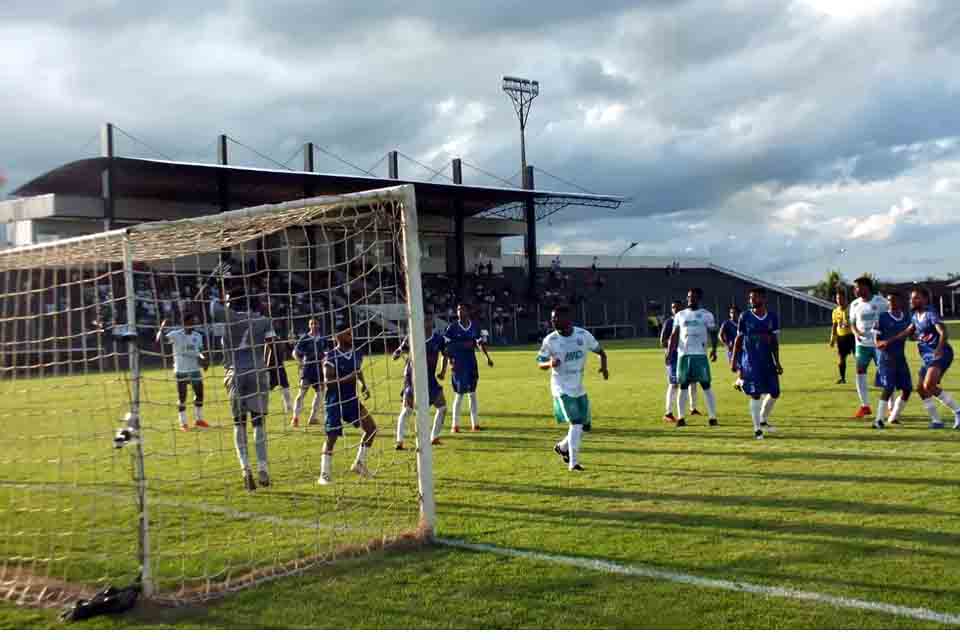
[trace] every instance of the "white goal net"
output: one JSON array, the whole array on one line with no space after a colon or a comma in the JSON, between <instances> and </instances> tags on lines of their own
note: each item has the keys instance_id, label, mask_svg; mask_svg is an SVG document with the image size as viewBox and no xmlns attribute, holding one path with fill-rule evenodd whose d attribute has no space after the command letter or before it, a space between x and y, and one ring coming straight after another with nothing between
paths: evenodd
<instances>
[{"instance_id":1,"label":"white goal net","mask_svg":"<svg viewBox=\"0 0 960 640\"><path fill-rule=\"evenodd\" d=\"M122 230L0 252L0 536L0 596L22 603L54 603L110 585L122 586L140 580L146 595L162 601L194 602L383 546L417 545L433 531L433 504L426 399L417 219L412 186L263 206L206 217L140 225ZM388 357L408 330L418 409L417 428L405 451L394 451L393 436L404 366ZM333 444L327 484L318 485L324 449ZM339 424L343 436L331 442Z\"/></svg>"}]
</instances>

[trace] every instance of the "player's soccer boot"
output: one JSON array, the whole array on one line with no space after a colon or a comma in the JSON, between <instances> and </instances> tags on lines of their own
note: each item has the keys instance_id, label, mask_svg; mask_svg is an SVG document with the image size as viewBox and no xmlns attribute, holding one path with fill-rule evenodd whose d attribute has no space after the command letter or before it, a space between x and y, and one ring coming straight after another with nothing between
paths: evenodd
<instances>
[{"instance_id":1,"label":"player's soccer boot","mask_svg":"<svg viewBox=\"0 0 960 640\"><path fill-rule=\"evenodd\" d=\"M403 442L397 442L395 446L395 450L398 451L402 451L404 450L404 446Z\"/></svg>"},{"instance_id":2,"label":"player's soccer boot","mask_svg":"<svg viewBox=\"0 0 960 640\"><path fill-rule=\"evenodd\" d=\"M942 422L931 422L929 425L929 429L934 430L940 430L945 428L945 424Z\"/></svg>"},{"instance_id":3,"label":"player's soccer boot","mask_svg":"<svg viewBox=\"0 0 960 640\"><path fill-rule=\"evenodd\" d=\"M314 417L310 417L307 424L309 426L314 426L319 425L319 420Z\"/></svg>"},{"instance_id":4,"label":"player's soccer boot","mask_svg":"<svg viewBox=\"0 0 960 640\"><path fill-rule=\"evenodd\" d=\"M437 438L433 438L431 441L431 445L441 445L442 443L441 439L438 436Z\"/></svg>"},{"instance_id":5,"label":"player's soccer boot","mask_svg":"<svg viewBox=\"0 0 960 640\"><path fill-rule=\"evenodd\" d=\"M188 424L186 423L180 423L179 427L181 431L185 432L189 432L190 428Z\"/></svg>"},{"instance_id":6,"label":"player's soccer boot","mask_svg":"<svg viewBox=\"0 0 960 640\"><path fill-rule=\"evenodd\" d=\"M255 491L257 487L252 473L250 470L245 470L243 473L243 478L244 486L247 491Z\"/></svg>"},{"instance_id":7,"label":"player's soccer boot","mask_svg":"<svg viewBox=\"0 0 960 640\"><path fill-rule=\"evenodd\" d=\"M872 415L872 411L869 406L861 406L858 410L854 417L857 419L861 419L867 416Z\"/></svg>"},{"instance_id":8,"label":"player's soccer boot","mask_svg":"<svg viewBox=\"0 0 960 640\"><path fill-rule=\"evenodd\" d=\"M290 421L289 426L292 428L298 428L299 426L299 421L298 417L293 417Z\"/></svg>"},{"instance_id":9,"label":"player's soccer boot","mask_svg":"<svg viewBox=\"0 0 960 640\"><path fill-rule=\"evenodd\" d=\"M267 487L271 486L271 482L269 474L266 469L261 469L258 473L258 482L259 486L263 487Z\"/></svg>"},{"instance_id":10,"label":"player's soccer boot","mask_svg":"<svg viewBox=\"0 0 960 640\"><path fill-rule=\"evenodd\" d=\"M365 463L359 463L355 462L349 469L363 478L368 478L372 475L368 469Z\"/></svg>"},{"instance_id":11,"label":"player's soccer boot","mask_svg":"<svg viewBox=\"0 0 960 640\"><path fill-rule=\"evenodd\" d=\"M202 419L198 419L195 423L195 426L199 428L209 428L210 426L206 421Z\"/></svg>"},{"instance_id":12,"label":"player's soccer boot","mask_svg":"<svg viewBox=\"0 0 960 640\"><path fill-rule=\"evenodd\" d=\"M577 464L570 468L570 471L584 471L584 468L579 464Z\"/></svg>"},{"instance_id":13,"label":"player's soccer boot","mask_svg":"<svg viewBox=\"0 0 960 640\"><path fill-rule=\"evenodd\" d=\"M875 419L872 425L873 430L874 429L881 430L885 428L885 421L880 418L876 418L878 419Z\"/></svg>"},{"instance_id":14,"label":"player's soccer boot","mask_svg":"<svg viewBox=\"0 0 960 640\"><path fill-rule=\"evenodd\" d=\"M458 426L455 425L451 427L451 433L458 434L456 433L460 433L460 430Z\"/></svg>"},{"instance_id":15,"label":"player's soccer boot","mask_svg":"<svg viewBox=\"0 0 960 640\"><path fill-rule=\"evenodd\" d=\"M955 420L953 428L955 430L960 430L960 412L956 413L955 414Z\"/></svg>"},{"instance_id":16,"label":"player's soccer boot","mask_svg":"<svg viewBox=\"0 0 960 640\"><path fill-rule=\"evenodd\" d=\"M471 427L471 431L473 432L477 432L481 431L481 429L480 425L476 425Z\"/></svg>"},{"instance_id":17,"label":"player's soccer boot","mask_svg":"<svg viewBox=\"0 0 960 640\"><path fill-rule=\"evenodd\" d=\"M666 422L673 423L677 421L675 417L672 413L668 413L663 416L663 420Z\"/></svg>"},{"instance_id":18,"label":"player's soccer boot","mask_svg":"<svg viewBox=\"0 0 960 640\"><path fill-rule=\"evenodd\" d=\"M329 474L322 474L318 477L317 484L320 485L329 485L333 483L333 481Z\"/></svg>"},{"instance_id":19,"label":"player's soccer boot","mask_svg":"<svg viewBox=\"0 0 960 640\"><path fill-rule=\"evenodd\" d=\"M694 408L692 410L691 408L690 415L693 416L700 416L702 415L699 411L698 409Z\"/></svg>"},{"instance_id":20,"label":"player's soccer boot","mask_svg":"<svg viewBox=\"0 0 960 640\"><path fill-rule=\"evenodd\" d=\"M901 422L898 417L895 419L889 420L889 424L892 425L901 425Z\"/></svg>"},{"instance_id":21,"label":"player's soccer boot","mask_svg":"<svg viewBox=\"0 0 960 640\"><path fill-rule=\"evenodd\" d=\"M762 422L760 426L764 433L776 433L777 429L772 425L766 422Z\"/></svg>"},{"instance_id":22,"label":"player's soccer boot","mask_svg":"<svg viewBox=\"0 0 960 640\"><path fill-rule=\"evenodd\" d=\"M755 431L754 436L756 440L763 440L764 438L764 433L762 430L758 429L756 430Z\"/></svg>"},{"instance_id":23,"label":"player's soccer boot","mask_svg":"<svg viewBox=\"0 0 960 640\"><path fill-rule=\"evenodd\" d=\"M842 384L846 384L846 380L842 378L841 378L836 381L836 384L840 385Z\"/></svg>"},{"instance_id":24,"label":"player's soccer boot","mask_svg":"<svg viewBox=\"0 0 960 640\"><path fill-rule=\"evenodd\" d=\"M718 420L715 418L710 418L708 422L709 427L710 426L718 426Z\"/></svg>"},{"instance_id":25,"label":"player's soccer boot","mask_svg":"<svg viewBox=\"0 0 960 640\"><path fill-rule=\"evenodd\" d=\"M561 449L559 445L555 445L554 452L558 455L563 459L564 463L569 464L569 452Z\"/></svg>"},{"instance_id":26,"label":"player's soccer boot","mask_svg":"<svg viewBox=\"0 0 960 640\"><path fill-rule=\"evenodd\" d=\"M679 418L676 422L676 427L680 428L688 426L684 418Z\"/></svg>"}]
</instances>

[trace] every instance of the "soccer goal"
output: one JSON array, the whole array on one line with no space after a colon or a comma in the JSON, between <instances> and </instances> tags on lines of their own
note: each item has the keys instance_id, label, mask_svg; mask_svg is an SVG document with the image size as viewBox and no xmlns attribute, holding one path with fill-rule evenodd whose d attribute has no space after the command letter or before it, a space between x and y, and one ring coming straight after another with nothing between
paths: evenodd
<instances>
[{"instance_id":1,"label":"soccer goal","mask_svg":"<svg viewBox=\"0 0 960 640\"><path fill-rule=\"evenodd\" d=\"M417 217L413 186L400 187L255 207L211 216L156 223L0 252L0 594L10 601L53 604L110 585L123 586L140 581L145 595L166 602L195 602L370 550L419 544L433 533L434 515ZM408 331L418 416L413 446L395 452L392 438L405 364L388 357ZM324 486L317 483L328 432L342 425ZM360 365L358 380L333 367L332 383L324 354ZM312 349L294 348L313 325ZM377 426L362 432L353 422Z\"/></svg>"}]
</instances>

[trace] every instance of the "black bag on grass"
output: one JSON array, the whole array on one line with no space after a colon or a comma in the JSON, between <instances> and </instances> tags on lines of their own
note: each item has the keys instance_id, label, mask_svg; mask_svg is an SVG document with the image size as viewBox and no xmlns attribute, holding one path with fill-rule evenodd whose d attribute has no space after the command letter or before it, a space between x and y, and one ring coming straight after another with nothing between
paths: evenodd
<instances>
[{"instance_id":1,"label":"black bag on grass","mask_svg":"<svg viewBox=\"0 0 960 640\"><path fill-rule=\"evenodd\" d=\"M60 620L66 622L80 621L100 615L122 613L129 610L135 606L142 588L138 582L133 585L119 589L109 586L98 592L89 600L81 599L67 606L60 615Z\"/></svg>"}]
</instances>

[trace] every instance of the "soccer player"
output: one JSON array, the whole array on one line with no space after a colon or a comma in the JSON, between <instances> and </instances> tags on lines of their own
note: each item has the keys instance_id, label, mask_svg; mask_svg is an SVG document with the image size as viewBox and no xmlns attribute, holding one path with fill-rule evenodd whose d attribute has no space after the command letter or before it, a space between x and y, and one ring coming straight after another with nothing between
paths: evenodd
<instances>
[{"instance_id":1,"label":"soccer player","mask_svg":"<svg viewBox=\"0 0 960 640\"><path fill-rule=\"evenodd\" d=\"M321 366L328 341L321 335L319 320L311 317L308 323L308 332L299 339L292 354L301 366L301 373L298 394L294 404L290 427L299 427L299 417L302 410L305 397L311 388L315 392L307 425L316 425L322 395L323 377L321 370Z\"/></svg>"},{"instance_id":2,"label":"soccer player","mask_svg":"<svg viewBox=\"0 0 960 640\"><path fill-rule=\"evenodd\" d=\"M735 305L731 305L728 309L728 318L721 325L718 333L720 341L725 345L728 365L732 364L733 358L734 345L737 334L737 325L740 314L740 309ZM741 381L738 377L735 381L734 386L735 390L740 390Z\"/></svg>"},{"instance_id":3,"label":"soccer player","mask_svg":"<svg viewBox=\"0 0 960 640\"><path fill-rule=\"evenodd\" d=\"M699 306L704 292L699 288L691 288L687 295L688 306L674 315L667 360L669 361L669 352L675 348L678 354L677 369L677 380L680 386L680 392L677 404L677 428L686 426L684 408L688 401L689 387L692 383L699 383L704 392L709 418L709 426L718 425L715 395L711 387L710 361L716 361L718 341L716 320L711 312ZM710 345L709 361L707 355L707 345L709 339Z\"/></svg>"},{"instance_id":4,"label":"soccer player","mask_svg":"<svg viewBox=\"0 0 960 640\"><path fill-rule=\"evenodd\" d=\"M587 351L591 351L600 357L600 374L608 380L607 356L594 336L584 329L573 326L568 307L559 306L552 311L551 319L554 330L544 339L537 358L538 368L551 371L551 387L555 417L559 424L568 424L568 432L565 438L556 444L554 450L567 464L570 471L583 471L578 459L582 432L591 428L591 416L589 400L583 384L583 376L587 361Z\"/></svg>"},{"instance_id":5,"label":"soccer player","mask_svg":"<svg viewBox=\"0 0 960 640\"><path fill-rule=\"evenodd\" d=\"M480 431L476 390L479 376L477 360L475 351L479 348L486 358L489 367L495 366L481 338L480 329L471 320L471 306L464 301L457 305L457 322L450 323L444 333L445 349L443 353L441 368L438 379L443 380L446 374L448 360L452 362L452 374L451 379L454 396L452 410L452 433L459 433L459 415L463 396L468 395L470 402L471 431Z\"/></svg>"},{"instance_id":6,"label":"soccer player","mask_svg":"<svg viewBox=\"0 0 960 640\"><path fill-rule=\"evenodd\" d=\"M244 485L250 492L258 488L252 473L248 455L247 414L254 431L255 445L258 468L258 482L261 487L269 487L271 483L268 467L267 440L265 419L268 413L269 399L269 379L265 365L265 349L275 338L272 321L249 308L248 299L249 295L242 284L236 284L229 288L225 285L223 290L227 292L222 305L216 298L211 299L210 309L212 321L223 324L224 378L233 417L235 447L242 470Z\"/></svg>"},{"instance_id":7,"label":"soccer player","mask_svg":"<svg viewBox=\"0 0 960 640\"><path fill-rule=\"evenodd\" d=\"M876 429L884 429L887 423L899 425L899 417L911 393L912 387L912 380L904 351L906 330L912 322L902 310L899 293L893 292L887 295L889 310L880 314L877 325L876 341L878 353L877 371L875 385L883 390L881 399L878 403L876 416L872 426ZM901 392L885 420L886 411L896 389ZM893 339L901 335L905 337Z\"/></svg>"},{"instance_id":8,"label":"soccer player","mask_svg":"<svg viewBox=\"0 0 960 640\"><path fill-rule=\"evenodd\" d=\"M679 385L677 379L677 355L676 346L670 344L674 326L674 317L682 308L682 303L678 300L671 302L671 316L665 320L661 331L660 340L661 347L665 349L665 365L667 381L665 404L664 421L669 422L677 422L673 412L675 404L679 395Z\"/></svg>"},{"instance_id":9,"label":"soccer player","mask_svg":"<svg viewBox=\"0 0 960 640\"><path fill-rule=\"evenodd\" d=\"M930 301L930 292L921 287L915 287L911 292L910 302L912 311L911 324L888 342L903 339L910 336L916 336L918 343L918 349L922 362L917 390L930 417L929 429L944 429L944 424L940 417L934 400L938 401L952 411L954 418L954 429L960 429L960 406L952 396L940 387L941 380L952 364L954 353L948 340L947 331L942 319Z\"/></svg>"},{"instance_id":10,"label":"soccer player","mask_svg":"<svg viewBox=\"0 0 960 640\"><path fill-rule=\"evenodd\" d=\"M443 351L445 345L443 337L433 330L433 316L425 316L424 335L429 336L426 340L425 347L428 382L429 404L436 408L432 431L432 445L440 444L440 436L446 410L446 404L443 390L436 378L436 368L440 355ZM402 450L407 420L414 410L413 362L408 359L404 369L404 384L401 394L403 405L398 419L396 435L396 450ZM407 336L401 343L397 350L393 354L393 360L397 360L405 353L409 353L409 339Z\"/></svg>"},{"instance_id":11,"label":"soccer player","mask_svg":"<svg viewBox=\"0 0 960 640\"><path fill-rule=\"evenodd\" d=\"M750 309L741 314L738 324L738 335L735 341L732 368L743 380L742 391L750 397L750 410L754 435L757 440L763 440L765 433L775 433L774 427L769 424L769 417L780 394L779 376L784 372L780 362L778 337L780 329L779 319L775 313L767 309L767 294L764 288L753 288L748 295Z\"/></svg>"},{"instance_id":12,"label":"soccer player","mask_svg":"<svg viewBox=\"0 0 960 640\"><path fill-rule=\"evenodd\" d=\"M836 384L846 384L847 357L854 352L856 342L855 337L851 329L846 291L842 288L838 288L835 296L836 306L832 313L831 335L829 342L829 346L837 349L838 359L839 378Z\"/></svg>"},{"instance_id":13,"label":"soccer player","mask_svg":"<svg viewBox=\"0 0 960 640\"><path fill-rule=\"evenodd\" d=\"M188 385L193 388L195 425L200 428L206 428L210 426L203 418L204 389L201 362L204 370L210 365L203 352L203 336L194 328L197 320L195 314L189 313L184 316L184 325L182 329L166 330L166 320L162 321L155 338L157 344L162 344L163 340L173 345L174 369L178 395L178 416L180 429L187 432L189 428L186 411L186 398Z\"/></svg>"},{"instance_id":14,"label":"soccer player","mask_svg":"<svg viewBox=\"0 0 960 640\"><path fill-rule=\"evenodd\" d=\"M334 341L334 348L326 353L323 360L326 414L326 441L324 447L318 484L325 485L332 483L332 458L336 442L343 433L343 425L348 424L358 427L364 432L351 470L362 477L370 477L366 462L369 450L373 443L377 428L375 422L357 396L357 383L365 401L370 396L362 371L362 355L354 349L352 331L348 323L337 325Z\"/></svg>"},{"instance_id":15,"label":"soccer player","mask_svg":"<svg viewBox=\"0 0 960 640\"><path fill-rule=\"evenodd\" d=\"M280 386L284 413L290 413L292 409L292 402L289 381L285 367L285 362L287 358L287 345L285 340L278 338L269 345L266 354L266 365L268 369L269 382L271 391L277 387Z\"/></svg>"},{"instance_id":16,"label":"soccer player","mask_svg":"<svg viewBox=\"0 0 960 640\"><path fill-rule=\"evenodd\" d=\"M860 407L854 417L859 419L871 415L867 375L870 362L876 362L876 347L875 330L880 314L888 310L886 300L878 294L874 294L872 281L866 277L860 277L855 280L854 292L856 296L849 309L849 322L856 339L855 356L857 371L856 384Z\"/></svg>"}]
</instances>

